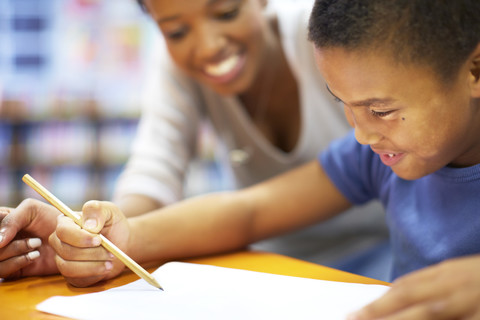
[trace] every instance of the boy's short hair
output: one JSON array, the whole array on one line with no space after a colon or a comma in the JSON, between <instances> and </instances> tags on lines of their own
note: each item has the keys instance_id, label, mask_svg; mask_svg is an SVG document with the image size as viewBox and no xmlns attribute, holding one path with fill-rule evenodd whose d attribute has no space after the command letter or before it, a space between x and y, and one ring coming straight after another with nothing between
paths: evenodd
<instances>
[{"instance_id":1,"label":"boy's short hair","mask_svg":"<svg viewBox=\"0 0 480 320\"><path fill-rule=\"evenodd\" d=\"M350 50L360 50L381 49L392 55L394 59L401 63L421 64L429 67L446 83L453 80L457 75L460 67L480 42L480 0L316 0L309 20L309 38L317 48L340 47Z\"/></svg>"}]
</instances>

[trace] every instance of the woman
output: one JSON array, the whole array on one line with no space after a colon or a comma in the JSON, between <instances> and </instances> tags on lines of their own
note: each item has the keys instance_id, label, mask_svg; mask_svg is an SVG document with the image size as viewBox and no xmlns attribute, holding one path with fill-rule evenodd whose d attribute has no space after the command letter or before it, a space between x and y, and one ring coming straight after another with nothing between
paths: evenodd
<instances>
[{"instance_id":1,"label":"woman","mask_svg":"<svg viewBox=\"0 0 480 320\"><path fill-rule=\"evenodd\" d=\"M127 216L137 215L180 200L184 196L185 175L197 149L195 143L202 119L209 119L224 147L219 158L232 173L236 188L243 188L265 180L313 159L331 140L344 135L350 128L344 117L342 108L329 94L315 65L312 47L306 37L307 21L312 5L311 1L224 0L220 1L174 1L149 0L139 1L158 26L165 40L151 80L131 158L116 187L115 200ZM348 214L324 225L286 237L257 244L256 248L279 252L328 264L356 249L385 238L383 211L375 205ZM313 236L316 240L313 245L310 240Z\"/></svg>"}]
</instances>

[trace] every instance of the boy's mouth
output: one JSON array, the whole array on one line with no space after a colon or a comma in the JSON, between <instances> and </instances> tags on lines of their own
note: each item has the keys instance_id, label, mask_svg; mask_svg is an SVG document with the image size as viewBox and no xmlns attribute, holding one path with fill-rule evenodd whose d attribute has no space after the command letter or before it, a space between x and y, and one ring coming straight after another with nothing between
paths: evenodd
<instances>
[{"instance_id":1,"label":"boy's mouth","mask_svg":"<svg viewBox=\"0 0 480 320\"><path fill-rule=\"evenodd\" d=\"M393 152L390 150L383 150L375 149L375 148L371 146L372 151L379 155L380 158L382 162L383 163L388 166L392 166L396 164L404 157L405 153L397 152Z\"/></svg>"},{"instance_id":2,"label":"boy's mouth","mask_svg":"<svg viewBox=\"0 0 480 320\"><path fill-rule=\"evenodd\" d=\"M399 162L403 157L406 154L402 153L379 153L380 158L382 162L383 163L388 166L393 166Z\"/></svg>"}]
</instances>

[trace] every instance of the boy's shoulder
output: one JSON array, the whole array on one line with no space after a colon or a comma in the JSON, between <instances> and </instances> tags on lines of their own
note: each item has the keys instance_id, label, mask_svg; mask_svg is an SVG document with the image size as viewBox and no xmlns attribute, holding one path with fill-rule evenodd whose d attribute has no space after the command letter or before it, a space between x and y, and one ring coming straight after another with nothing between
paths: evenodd
<instances>
[{"instance_id":1,"label":"boy's shoulder","mask_svg":"<svg viewBox=\"0 0 480 320\"><path fill-rule=\"evenodd\" d=\"M319 160L326 173L339 190L354 204L361 204L380 197L384 189L389 187L390 179L394 174L391 169L383 164L377 154L374 153L368 145L361 145L356 141L353 130L343 138L333 141L327 149L319 155Z\"/></svg>"}]
</instances>

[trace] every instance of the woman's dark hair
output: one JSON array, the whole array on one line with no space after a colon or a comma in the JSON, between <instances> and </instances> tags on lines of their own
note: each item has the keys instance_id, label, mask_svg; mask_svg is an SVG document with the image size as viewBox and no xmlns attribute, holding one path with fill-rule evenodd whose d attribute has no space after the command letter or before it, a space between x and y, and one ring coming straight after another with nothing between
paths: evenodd
<instances>
[{"instance_id":1,"label":"woman's dark hair","mask_svg":"<svg viewBox=\"0 0 480 320\"><path fill-rule=\"evenodd\" d=\"M137 0L137 2L141 8L143 12L147 12L147 9L143 0Z\"/></svg>"},{"instance_id":2,"label":"woman's dark hair","mask_svg":"<svg viewBox=\"0 0 480 320\"><path fill-rule=\"evenodd\" d=\"M454 79L458 73L460 67L480 42L480 0L316 0L309 21L309 38L317 48L340 47L350 50L364 49L362 50L381 49L391 54L398 62L420 64L430 67L443 81L447 82Z\"/></svg>"}]
</instances>

